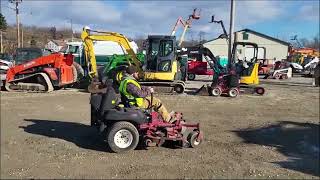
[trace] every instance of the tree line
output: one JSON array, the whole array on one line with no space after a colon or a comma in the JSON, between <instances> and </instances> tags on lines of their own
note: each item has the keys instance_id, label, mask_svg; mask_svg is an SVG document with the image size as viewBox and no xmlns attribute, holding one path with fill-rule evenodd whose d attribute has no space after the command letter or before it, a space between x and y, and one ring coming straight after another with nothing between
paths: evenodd
<instances>
[{"instance_id":1,"label":"tree line","mask_svg":"<svg viewBox=\"0 0 320 180\"><path fill-rule=\"evenodd\" d=\"M23 33L23 46L26 47L35 46L40 48L44 48L45 44L47 44L48 40L70 40L72 36L72 32L71 29L58 29L55 27L49 27L27 26L21 25ZM3 33L3 42L4 52L10 53L14 52L17 46L16 40L16 29L15 25L11 26L7 24L5 17L0 13L0 29ZM205 35L202 31L198 33L199 38L195 37L193 32L190 32L191 38L185 40L182 44L183 47L194 46L206 42ZM299 39L300 44L304 47L308 47L320 50L319 45L319 34L314 37L315 38L310 39L304 38ZM137 44L141 51L145 38L141 36L138 36L134 38L129 38L134 40ZM73 33L73 37L80 40L80 33ZM298 45L292 44L296 47Z\"/></svg>"}]
</instances>

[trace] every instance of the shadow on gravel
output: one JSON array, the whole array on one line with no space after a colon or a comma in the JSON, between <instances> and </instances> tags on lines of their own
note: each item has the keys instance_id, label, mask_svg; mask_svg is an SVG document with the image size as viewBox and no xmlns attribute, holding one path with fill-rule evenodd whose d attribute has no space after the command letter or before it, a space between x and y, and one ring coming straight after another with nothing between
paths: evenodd
<instances>
[{"instance_id":1,"label":"shadow on gravel","mask_svg":"<svg viewBox=\"0 0 320 180\"><path fill-rule=\"evenodd\" d=\"M96 129L90 126L78 123L71 122L57 121L48 120L28 119L24 119L26 121L34 123L29 125L25 126L19 126L26 132L33 134L41 135L53 138L57 138L65 140L73 143L82 148L94 150L99 151L107 151L106 144L97 134Z\"/></svg>"},{"instance_id":2,"label":"shadow on gravel","mask_svg":"<svg viewBox=\"0 0 320 180\"><path fill-rule=\"evenodd\" d=\"M111 152L107 144L101 134L99 134L95 128L88 125L73 122L59 121L46 120L34 119L23 119L26 121L34 123L26 126L21 126L18 128L22 128L26 132L33 134L45 136L52 138L58 138L73 143L79 147L86 149L94 150L96 151ZM141 144L139 144L135 150L147 150L147 148Z\"/></svg>"},{"instance_id":3,"label":"shadow on gravel","mask_svg":"<svg viewBox=\"0 0 320 180\"><path fill-rule=\"evenodd\" d=\"M320 176L319 163L319 124L307 123L303 123L287 121L282 121L277 124L264 127L256 129L245 129L237 131L233 131L240 137L244 139L245 143L249 143L275 147L277 151L278 151L288 157L288 161L276 162L271 162L281 166L281 167L317 176Z\"/></svg>"}]
</instances>

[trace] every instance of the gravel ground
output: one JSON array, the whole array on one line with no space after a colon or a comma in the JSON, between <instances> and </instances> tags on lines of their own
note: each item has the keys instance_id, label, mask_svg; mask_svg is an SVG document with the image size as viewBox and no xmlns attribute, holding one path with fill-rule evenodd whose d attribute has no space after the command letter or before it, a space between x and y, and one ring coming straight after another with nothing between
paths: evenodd
<instances>
[{"instance_id":1,"label":"gravel ground","mask_svg":"<svg viewBox=\"0 0 320 180\"><path fill-rule=\"evenodd\" d=\"M261 84L266 88L266 94L262 96L243 94L236 98L200 96L188 94L210 80L206 77L201 77L187 84L187 94L179 95L158 95L168 109L183 112L187 121L200 122L206 140L197 148L174 149L169 147L150 148L146 150L137 150L122 154L109 153L105 150L106 143L98 137L95 130L90 127L89 94L70 89L57 91L48 94L16 93L1 92L1 178L101 178L108 179L119 178L123 179L142 178L150 179L159 178L265 178L291 178L302 179L309 178L319 179L319 88L311 87L311 79L296 77L291 80L278 81L270 80L263 80Z\"/></svg>"}]
</instances>

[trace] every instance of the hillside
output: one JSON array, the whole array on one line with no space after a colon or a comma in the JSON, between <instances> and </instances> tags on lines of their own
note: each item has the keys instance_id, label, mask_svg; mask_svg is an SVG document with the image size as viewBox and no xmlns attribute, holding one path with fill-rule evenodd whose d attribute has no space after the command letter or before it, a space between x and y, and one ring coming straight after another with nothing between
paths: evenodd
<instances>
[{"instance_id":1,"label":"hillside","mask_svg":"<svg viewBox=\"0 0 320 180\"><path fill-rule=\"evenodd\" d=\"M69 29L57 29L53 27L49 28L50 27L45 27L25 26L27 27L22 27L23 31L23 47L30 47L32 38L36 43L36 47L44 48L45 44L49 41L47 40L56 39L61 39L70 40L71 38L71 30ZM3 42L4 52L11 53L13 53L15 49L17 46L16 27L14 26L8 26L7 30L3 33ZM75 33L77 34L74 34L74 38L78 38L80 37L79 33Z\"/></svg>"}]
</instances>

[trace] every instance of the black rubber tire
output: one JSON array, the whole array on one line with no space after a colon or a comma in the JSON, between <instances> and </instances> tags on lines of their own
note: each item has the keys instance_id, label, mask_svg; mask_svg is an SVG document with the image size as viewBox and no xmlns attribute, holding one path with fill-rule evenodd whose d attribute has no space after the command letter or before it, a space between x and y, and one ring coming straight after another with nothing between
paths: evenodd
<instances>
[{"instance_id":1,"label":"black rubber tire","mask_svg":"<svg viewBox=\"0 0 320 180\"><path fill-rule=\"evenodd\" d=\"M239 90L236 88L231 88L228 92L229 97L235 98L236 97L239 95Z\"/></svg>"},{"instance_id":2,"label":"black rubber tire","mask_svg":"<svg viewBox=\"0 0 320 180\"><path fill-rule=\"evenodd\" d=\"M221 95L222 93L222 91L220 87L215 87L211 89L210 95L217 97Z\"/></svg>"},{"instance_id":3,"label":"black rubber tire","mask_svg":"<svg viewBox=\"0 0 320 180\"><path fill-rule=\"evenodd\" d=\"M202 140L198 141L196 139L197 135L198 137L198 132L191 132L188 136L188 140L190 147L195 148L199 146L202 142Z\"/></svg>"},{"instance_id":4,"label":"black rubber tire","mask_svg":"<svg viewBox=\"0 0 320 180\"><path fill-rule=\"evenodd\" d=\"M278 80L279 80L281 76L282 75L278 73L274 75L274 78Z\"/></svg>"},{"instance_id":5,"label":"black rubber tire","mask_svg":"<svg viewBox=\"0 0 320 180\"><path fill-rule=\"evenodd\" d=\"M75 65L71 65L72 67L73 79L73 83L77 82L78 77L78 73L76 68Z\"/></svg>"},{"instance_id":6,"label":"black rubber tire","mask_svg":"<svg viewBox=\"0 0 320 180\"><path fill-rule=\"evenodd\" d=\"M188 73L187 78L189 80L195 80L196 75L193 73Z\"/></svg>"},{"instance_id":7,"label":"black rubber tire","mask_svg":"<svg viewBox=\"0 0 320 180\"><path fill-rule=\"evenodd\" d=\"M281 79L288 79L288 78L287 74L283 74L281 77Z\"/></svg>"},{"instance_id":8,"label":"black rubber tire","mask_svg":"<svg viewBox=\"0 0 320 180\"><path fill-rule=\"evenodd\" d=\"M115 152L116 153L122 153L127 152L136 148L139 141L139 134L136 128L132 123L124 121L114 123L110 128L108 128L106 136L107 136L107 143L111 151ZM123 129L127 130L132 134L133 138L132 143L126 148L121 148L116 145L114 141L114 137L117 132Z\"/></svg>"},{"instance_id":9,"label":"black rubber tire","mask_svg":"<svg viewBox=\"0 0 320 180\"><path fill-rule=\"evenodd\" d=\"M183 85L184 84L176 84L174 87L174 91L180 94L184 92L185 88Z\"/></svg>"},{"instance_id":10,"label":"black rubber tire","mask_svg":"<svg viewBox=\"0 0 320 180\"><path fill-rule=\"evenodd\" d=\"M81 66L81 65L76 62L73 62L73 66L76 68L77 74L77 79L75 80L79 81L80 79L84 77L84 70Z\"/></svg>"},{"instance_id":11,"label":"black rubber tire","mask_svg":"<svg viewBox=\"0 0 320 180\"><path fill-rule=\"evenodd\" d=\"M256 87L255 89L255 93L257 93L259 95L263 95L265 93L265 89L262 87Z\"/></svg>"}]
</instances>

